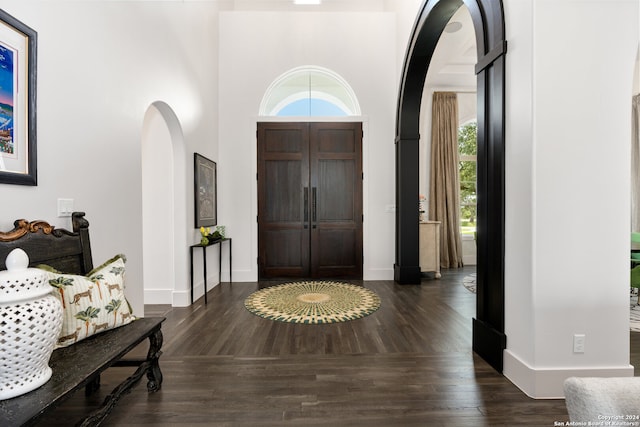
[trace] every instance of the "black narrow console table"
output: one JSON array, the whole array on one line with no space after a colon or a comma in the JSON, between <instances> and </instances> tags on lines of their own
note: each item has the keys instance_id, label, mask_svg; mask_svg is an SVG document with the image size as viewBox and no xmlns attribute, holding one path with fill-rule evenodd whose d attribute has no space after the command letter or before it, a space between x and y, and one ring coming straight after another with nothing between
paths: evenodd
<instances>
[{"instance_id":1,"label":"black narrow console table","mask_svg":"<svg viewBox=\"0 0 640 427\"><path fill-rule=\"evenodd\" d=\"M190 272L191 284L191 305L194 301L193 293L194 287L194 279L193 256L194 248L202 248L203 253L204 297L205 304L207 304L207 263L206 252L207 248L211 246L220 245L219 256L219 282L221 282L222 254L222 242L228 242L229 254L229 282L232 282L232 238L222 238L214 241L207 245L196 244L190 246L190 262L191 268Z\"/></svg>"}]
</instances>

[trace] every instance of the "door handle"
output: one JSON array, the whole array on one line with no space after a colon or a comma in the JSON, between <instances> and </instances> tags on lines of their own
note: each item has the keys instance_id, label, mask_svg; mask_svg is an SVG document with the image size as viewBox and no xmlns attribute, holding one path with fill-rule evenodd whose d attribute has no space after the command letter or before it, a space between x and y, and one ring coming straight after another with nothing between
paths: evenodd
<instances>
[{"instance_id":1,"label":"door handle","mask_svg":"<svg viewBox=\"0 0 640 427\"><path fill-rule=\"evenodd\" d=\"M317 224L317 191L316 187L313 187L312 190L312 228L315 229Z\"/></svg>"},{"instance_id":2,"label":"door handle","mask_svg":"<svg viewBox=\"0 0 640 427\"><path fill-rule=\"evenodd\" d=\"M303 193L303 197L304 201L303 200L304 208L304 229L307 229L308 227L309 205L308 202L308 187L304 187Z\"/></svg>"}]
</instances>

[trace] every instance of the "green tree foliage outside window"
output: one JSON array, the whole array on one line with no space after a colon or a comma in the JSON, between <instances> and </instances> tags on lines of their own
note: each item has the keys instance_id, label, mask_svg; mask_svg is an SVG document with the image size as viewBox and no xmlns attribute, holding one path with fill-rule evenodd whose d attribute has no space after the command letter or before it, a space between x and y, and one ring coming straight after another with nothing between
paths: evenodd
<instances>
[{"instance_id":1,"label":"green tree foliage outside window","mask_svg":"<svg viewBox=\"0 0 640 427\"><path fill-rule=\"evenodd\" d=\"M474 233L476 228L477 206L476 182L477 172L477 122L471 122L459 127L458 132L458 144L460 157L459 166L461 224L463 233Z\"/></svg>"}]
</instances>

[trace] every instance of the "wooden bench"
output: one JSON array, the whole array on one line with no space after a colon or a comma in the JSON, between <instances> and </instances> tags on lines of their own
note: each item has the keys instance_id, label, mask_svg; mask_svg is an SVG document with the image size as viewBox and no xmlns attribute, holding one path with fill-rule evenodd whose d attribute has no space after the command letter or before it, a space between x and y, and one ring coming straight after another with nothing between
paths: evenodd
<instances>
[{"instance_id":1,"label":"wooden bench","mask_svg":"<svg viewBox=\"0 0 640 427\"><path fill-rule=\"evenodd\" d=\"M138 366L137 370L110 393L101 406L77 425L90 426L99 425L112 409L120 398L125 394L146 374L148 392L161 390L162 375L159 365L163 338L161 328L164 317L152 318L140 318L126 325L92 336L73 345L55 350L52 355L49 364L53 372L51 379L41 387L20 396L0 402L0 426L34 425L42 415L55 408L83 386L88 395L100 386L100 373L111 366ZM14 248L20 247L30 256L30 265L47 264L63 272L84 275L93 269L88 227L84 214L77 212L72 215L73 231L58 229L42 221L16 220L12 231L0 234L0 270L6 269L5 258ZM148 338L149 348L146 359L123 359L127 353Z\"/></svg>"}]
</instances>

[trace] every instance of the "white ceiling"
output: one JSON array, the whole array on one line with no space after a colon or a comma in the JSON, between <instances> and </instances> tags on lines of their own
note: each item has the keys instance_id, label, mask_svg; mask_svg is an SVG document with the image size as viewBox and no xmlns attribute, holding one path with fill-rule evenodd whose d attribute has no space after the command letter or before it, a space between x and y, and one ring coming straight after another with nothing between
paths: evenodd
<instances>
[{"instance_id":1,"label":"white ceiling","mask_svg":"<svg viewBox=\"0 0 640 427\"><path fill-rule=\"evenodd\" d=\"M226 4L234 10L253 10L274 11L287 10L327 12L330 11L382 11L386 10L385 6L386 0L322 0L321 5L294 5L292 0L219 0L220 5Z\"/></svg>"},{"instance_id":2,"label":"white ceiling","mask_svg":"<svg viewBox=\"0 0 640 427\"><path fill-rule=\"evenodd\" d=\"M463 25L459 31L451 33L445 31L441 37L437 48L429 67L428 84L433 87L450 89L469 90L475 90L476 82L474 71L476 60L475 36L471 19L466 7L462 6L454 15L450 22L458 22ZM217 4L221 10L265 11L341 12L397 12L401 10L418 9L423 0L322 0L322 5L295 5L292 0L154 0L171 2L210 1ZM122 0L83 0L87 1L124 1ZM149 0L123 0L127 1L151 1Z\"/></svg>"},{"instance_id":3,"label":"white ceiling","mask_svg":"<svg viewBox=\"0 0 640 427\"><path fill-rule=\"evenodd\" d=\"M427 78L427 84L431 87L449 89L456 89L464 91L475 91L476 83L476 78L474 70L477 59L475 36L472 20L467 8L463 6L452 16L447 28L451 28L457 26L456 22L462 25L458 31L449 33L446 28L439 41L431 61Z\"/></svg>"},{"instance_id":4,"label":"white ceiling","mask_svg":"<svg viewBox=\"0 0 640 427\"><path fill-rule=\"evenodd\" d=\"M470 91L475 90L476 82L474 71L476 60L475 36L471 19L466 7L462 6L451 19L450 23L459 22L462 26L458 31L449 33L445 31L441 37L429 67L428 86L453 90ZM256 11L289 11L324 12L396 12L417 7L424 0L322 0L321 5L295 5L292 0L156 0L160 1L179 1L183 2L196 1L210 1L218 4L221 10ZM121 0L84 0L88 1L123 1ZM150 1L148 0L123 0L127 1Z\"/></svg>"},{"instance_id":5,"label":"white ceiling","mask_svg":"<svg viewBox=\"0 0 640 427\"><path fill-rule=\"evenodd\" d=\"M472 20L466 7L462 6L454 15L449 24L456 22L461 24L461 28L455 32L443 32L429 67L428 85L432 87L465 91L475 91L476 79L474 68L477 61L475 38ZM271 11L278 10L314 12L342 11L347 12L368 11L395 11L399 6L396 2L409 0L322 0L322 5L294 5L292 0L220 0L221 5L226 3L228 8L235 10L252 10Z\"/></svg>"}]
</instances>

